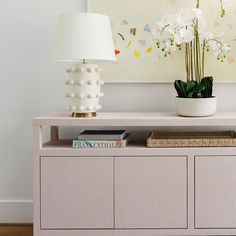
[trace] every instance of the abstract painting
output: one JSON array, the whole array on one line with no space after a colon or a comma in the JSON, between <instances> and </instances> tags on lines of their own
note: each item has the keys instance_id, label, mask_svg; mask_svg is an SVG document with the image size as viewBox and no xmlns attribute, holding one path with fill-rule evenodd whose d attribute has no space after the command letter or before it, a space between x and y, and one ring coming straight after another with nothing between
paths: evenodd
<instances>
[{"instance_id":1,"label":"abstract painting","mask_svg":"<svg viewBox=\"0 0 236 236\"><path fill-rule=\"evenodd\" d=\"M178 79L185 80L184 54L184 49L166 58L163 55L162 51L156 47L156 43L152 36L152 30L157 21L161 19L163 15L176 14L180 9L189 8L193 8L195 4L195 0L103 0L87 0L88 8L89 12L99 13L109 15L111 19L115 48L115 52L117 59L116 63L104 64L104 72L103 76L106 82L172 82ZM231 50L225 62L224 63L217 61L215 57L209 52L206 57L206 75L212 75L216 81L225 82L236 82L236 4L233 0L233 7L227 10L226 16L222 18L220 15L220 0L205 0L201 2L201 8L203 11L209 31L218 34L224 33L226 40L231 45Z\"/></svg>"}]
</instances>

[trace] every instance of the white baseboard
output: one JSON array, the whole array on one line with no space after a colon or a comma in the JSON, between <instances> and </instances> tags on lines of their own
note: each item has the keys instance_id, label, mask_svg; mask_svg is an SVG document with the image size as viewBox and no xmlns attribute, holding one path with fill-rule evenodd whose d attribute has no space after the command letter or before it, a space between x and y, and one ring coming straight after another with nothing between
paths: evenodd
<instances>
[{"instance_id":1,"label":"white baseboard","mask_svg":"<svg viewBox=\"0 0 236 236\"><path fill-rule=\"evenodd\" d=\"M0 223L32 223L33 221L33 204L31 200L0 200Z\"/></svg>"}]
</instances>

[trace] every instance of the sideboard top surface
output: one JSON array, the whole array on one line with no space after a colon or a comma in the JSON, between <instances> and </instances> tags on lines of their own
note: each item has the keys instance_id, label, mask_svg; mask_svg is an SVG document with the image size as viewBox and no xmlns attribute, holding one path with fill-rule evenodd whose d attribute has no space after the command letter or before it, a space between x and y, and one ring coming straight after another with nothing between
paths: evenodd
<instances>
[{"instance_id":1,"label":"sideboard top surface","mask_svg":"<svg viewBox=\"0 0 236 236\"><path fill-rule=\"evenodd\" d=\"M73 118L70 113L53 113L48 115L37 117L33 119L33 124L36 126L89 126L94 127L99 126L136 127L140 126L144 127L159 126L236 126L236 112L221 112L217 113L213 116L209 117L183 117L179 116L175 113L165 113L157 112L153 113L145 112L101 112L103 113L98 113L96 117L90 118Z\"/></svg>"}]
</instances>

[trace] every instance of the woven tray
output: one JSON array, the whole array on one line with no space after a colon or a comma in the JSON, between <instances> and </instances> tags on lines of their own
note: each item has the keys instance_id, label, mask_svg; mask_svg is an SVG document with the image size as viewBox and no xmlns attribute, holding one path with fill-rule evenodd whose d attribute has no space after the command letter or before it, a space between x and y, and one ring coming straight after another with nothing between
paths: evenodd
<instances>
[{"instance_id":1,"label":"woven tray","mask_svg":"<svg viewBox=\"0 0 236 236\"><path fill-rule=\"evenodd\" d=\"M183 131L177 132L171 132L156 131L152 132L147 140L147 147L155 148L160 147L216 147L232 147L236 146L236 133L233 131L218 131L210 132L206 131L182 132Z\"/></svg>"}]
</instances>

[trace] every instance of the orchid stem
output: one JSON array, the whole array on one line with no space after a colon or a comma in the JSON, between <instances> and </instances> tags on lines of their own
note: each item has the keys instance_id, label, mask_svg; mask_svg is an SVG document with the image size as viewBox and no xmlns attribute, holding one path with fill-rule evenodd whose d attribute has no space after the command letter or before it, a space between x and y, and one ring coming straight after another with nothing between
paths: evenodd
<instances>
[{"instance_id":1,"label":"orchid stem","mask_svg":"<svg viewBox=\"0 0 236 236\"><path fill-rule=\"evenodd\" d=\"M196 8L200 8L200 0L197 0Z\"/></svg>"}]
</instances>

